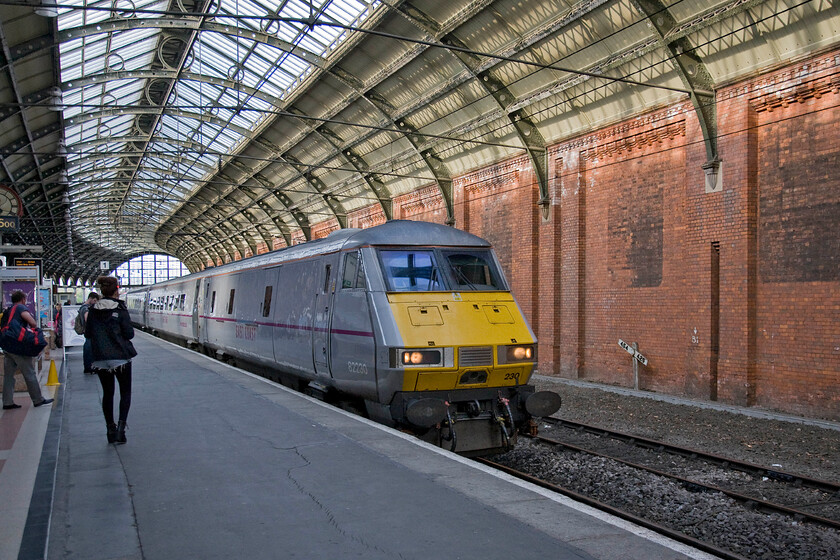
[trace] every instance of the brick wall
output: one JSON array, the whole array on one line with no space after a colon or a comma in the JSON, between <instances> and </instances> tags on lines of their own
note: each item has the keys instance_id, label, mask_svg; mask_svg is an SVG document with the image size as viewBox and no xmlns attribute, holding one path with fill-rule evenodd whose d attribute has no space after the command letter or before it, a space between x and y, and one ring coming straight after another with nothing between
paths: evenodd
<instances>
[{"instance_id":1,"label":"brick wall","mask_svg":"<svg viewBox=\"0 0 840 560\"><path fill-rule=\"evenodd\" d=\"M336 218L333 218L316 224L311 227L310 236L312 240L324 238L334 231L340 229L340 226Z\"/></svg>"},{"instance_id":2,"label":"brick wall","mask_svg":"<svg viewBox=\"0 0 840 560\"><path fill-rule=\"evenodd\" d=\"M639 367L641 389L840 420L840 145L840 53L831 53L717 91L718 153L722 161L723 189L707 193L702 165L708 158L701 129L691 103L680 103L549 147L549 214L545 219L538 204L539 188L527 157L503 161L452 180L455 226L488 239L494 244L516 297L539 339L540 373L633 387L632 361L616 341L637 342L650 365ZM428 186L393 199L394 217L445 223L448 216L438 186ZM375 208L353 214L362 227L385 218Z\"/></svg>"},{"instance_id":3,"label":"brick wall","mask_svg":"<svg viewBox=\"0 0 840 560\"><path fill-rule=\"evenodd\" d=\"M756 405L771 407L782 401L791 412L809 414L814 410L832 412L837 418L840 405L840 225L840 145L837 132L840 128L840 112L835 108L840 98L835 58L830 56L765 77L754 90L748 104L758 131L755 137L758 223L757 228L758 247L756 333Z\"/></svg>"}]
</instances>

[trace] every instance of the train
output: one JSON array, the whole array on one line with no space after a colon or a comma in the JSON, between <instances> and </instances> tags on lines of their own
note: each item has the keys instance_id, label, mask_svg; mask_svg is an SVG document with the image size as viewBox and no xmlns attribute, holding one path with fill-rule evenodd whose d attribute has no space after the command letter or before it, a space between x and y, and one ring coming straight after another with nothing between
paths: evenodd
<instances>
[{"instance_id":1,"label":"train","mask_svg":"<svg viewBox=\"0 0 840 560\"><path fill-rule=\"evenodd\" d=\"M562 403L559 394L528 385L537 363L537 341L512 293L490 242L452 227L419 221L391 220L375 227L339 229L326 237L243 259L149 286L127 290L124 295L133 323L142 329L225 360L231 360L269 378L392 427L416 434L419 438L465 456L505 451L515 445L519 431L536 432L536 419L556 413Z\"/></svg>"}]
</instances>

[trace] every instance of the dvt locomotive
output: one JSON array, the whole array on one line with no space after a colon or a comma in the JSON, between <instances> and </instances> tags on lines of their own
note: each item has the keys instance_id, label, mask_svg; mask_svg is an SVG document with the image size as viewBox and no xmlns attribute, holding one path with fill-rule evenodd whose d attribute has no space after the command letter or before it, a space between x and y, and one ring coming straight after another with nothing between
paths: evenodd
<instances>
[{"instance_id":1,"label":"dvt locomotive","mask_svg":"<svg viewBox=\"0 0 840 560\"><path fill-rule=\"evenodd\" d=\"M534 429L533 417L546 416L560 408L560 395L527 385L537 360L537 342L512 295L491 245L481 238L447 226L420 222L396 220L368 229L342 229L322 239L263 254L148 287L130 290L125 297L134 322L152 333L180 341L221 358L231 358L289 386L360 411L376 421L418 434L421 438L465 455L503 450L514 444L518 429Z\"/></svg>"}]
</instances>

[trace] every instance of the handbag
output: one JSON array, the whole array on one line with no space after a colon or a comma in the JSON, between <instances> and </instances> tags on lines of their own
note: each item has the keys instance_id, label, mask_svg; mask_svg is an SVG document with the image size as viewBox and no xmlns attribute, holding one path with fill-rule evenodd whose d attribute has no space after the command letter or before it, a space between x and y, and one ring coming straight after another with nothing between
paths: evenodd
<instances>
[{"instance_id":1,"label":"handbag","mask_svg":"<svg viewBox=\"0 0 840 560\"><path fill-rule=\"evenodd\" d=\"M18 355L34 357L39 355L47 345L46 338L41 329L29 327L23 324L19 311L20 303L9 308L4 314L4 323L0 331L0 348L9 353Z\"/></svg>"}]
</instances>

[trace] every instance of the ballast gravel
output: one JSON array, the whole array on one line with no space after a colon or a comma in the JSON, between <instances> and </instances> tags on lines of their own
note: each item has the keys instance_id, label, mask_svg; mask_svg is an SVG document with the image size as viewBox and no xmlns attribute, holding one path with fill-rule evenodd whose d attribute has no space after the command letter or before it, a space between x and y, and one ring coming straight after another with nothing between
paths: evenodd
<instances>
[{"instance_id":1,"label":"ballast gravel","mask_svg":"<svg viewBox=\"0 0 840 560\"><path fill-rule=\"evenodd\" d=\"M840 558L840 532L774 514L769 515L746 508L724 495L716 492L692 492L679 484L652 474L636 470L609 459L597 458L568 451L545 451L521 439L516 450L493 458L538 476L736 553L752 560ZM678 445L699 449L735 459L824 480L840 482L840 430L811 425L806 422L756 417L734 411L703 407L705 403L677 403L658 400L657 395L639 396L585 384L571 384L538 375L533 381L538 388L554 390L563 396L563 405L556 417Z\"/></svg>"}]
</instances>

